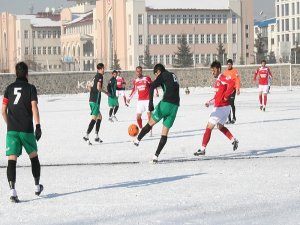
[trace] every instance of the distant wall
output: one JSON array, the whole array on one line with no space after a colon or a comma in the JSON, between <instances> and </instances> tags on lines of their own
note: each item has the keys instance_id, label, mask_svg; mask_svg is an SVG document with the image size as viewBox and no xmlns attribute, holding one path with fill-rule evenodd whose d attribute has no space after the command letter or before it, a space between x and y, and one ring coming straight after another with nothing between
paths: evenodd
<instances>
[{"instance_id":1,"label":"distant wall","mask_svg":"<svg viewBox=\"0 0 300 225\"><path fill-rule=\"evenodd\" d=\"M86 83L94 78L95 72L62 72L60 73L33 73L29 74L29 81L36 86L39 94L70 94L86 92ZM209 68L191 68L187 69L169 69L177 75L181 87L198 87L213 86L214 81ZM289 86L290 82L290 65L286 64L279 65L270 65L271 72L273 73L273 85L278 86ZM256 65L254 66L237 66L235 67L238 71L241 78L242 88L254 87L252 80L254 71L260 66ZM6 86L15 80L15 74L0 74L0 89L2 95ZM300 65L292 65L291 69L292 81L293 86L300 86ZM131 89L133 79L135 78L135 71L123 71L122 75L127 82L127 89ZM108 81L111 76L110 72L106 72L104 76L104 84L105 90ZM144 74L149 75L154 78L152 70L144 70ZM224 66L223 70L225 70Z\"/></svg>"}]
</instances>

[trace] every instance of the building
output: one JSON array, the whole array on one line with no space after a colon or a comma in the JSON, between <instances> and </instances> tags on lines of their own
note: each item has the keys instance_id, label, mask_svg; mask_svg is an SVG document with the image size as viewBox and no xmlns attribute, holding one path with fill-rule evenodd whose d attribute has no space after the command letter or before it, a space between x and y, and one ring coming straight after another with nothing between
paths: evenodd
<instances>
[{"instance_id":1,"label":"building","mask_svg":"<svg viewBox=\"0 0 300 225\"><path fill-rule=\"evenodd\" d=\"M300 39L300 4L299 0L276 0L275 4L276 8L276 27L277 25L276 34L275 44L276 50L276 58L280 61L287 62L291 60L291 49L297 47L299 43Z\"/></svg>"},{"instance_id":2,"label":"building","mask_svg":"<svg viewBox=\"0 0 300 225\"><path fill-rule=\"evenodd\" d=\"M161 62L170 67L172 66L181 36L185 35L191 48L193 55L195 66L200 66L208 63L217 58L218 51L217 50L219 43L223 43L226 51L220 61L224 62L227 57L232 58L237 63L248 64L253 63L253 45L254 45L252 1L242 0L208 0L199 2L195 0L189 0L185 1L177 0L172 1L173 4L156 0L98 0L96 3L95 24L95 60L104 62L111 67L115 55L120 61L122 69L133 69L138 65L142 64L145 48L149 46L151 58L153 63Z\"/></svg>"}]
</instances>

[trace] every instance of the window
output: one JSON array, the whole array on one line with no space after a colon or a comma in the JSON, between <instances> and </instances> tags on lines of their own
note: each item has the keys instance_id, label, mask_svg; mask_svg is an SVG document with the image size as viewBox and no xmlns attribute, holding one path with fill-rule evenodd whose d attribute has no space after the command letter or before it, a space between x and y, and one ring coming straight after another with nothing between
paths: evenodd
<instances>
[{"instance_id":1,"label":"window","mask_svg":"<svg viewBox=\"0 0 300 225\"><path fill-rule=\"evenodd\" d=\"M210 24L210 15L206 15L206 24Z\"/></svg>"},{"instance_id":2,"label":"window","mask_svg":"<svg viewBox=\"0 0 300 225\"><path fill-rule=\"evenodd\" d=\"M205 55L203 54L202 53L200 59L201 57L201 63L205 63Z\"/></svg>"},{"instance_id":3,"label":"window","mask_svg":"<svg viewBox=\"0 0 300 225\"><path fill-rule=\"evenodd\" d=\"M37 31L37 38L40 39L41 37L41 31Z\"/></svg>"},{"instance_id":4,"label":"window","mask_svg":"<svg viewBox=\"0 0 300 225\"><path fill-rule=\"evenodd\" d=\"M192 24L193 22L193 15L189 15L189 24Z\"/></svg>"},{"instance_id":5,"label":"window","mask_svg":"<svg viewBox=\"0 0 300 225\"><path fill-rule=\"evenodd\" d=\"M172 64L175 64L176 59L176 55L172 55Z\"/></svg>"},{"instance_id":6,"label":"window","mask_svg":"<svg viewBox=\"0 0 300 225\"><path fill-rule=\"evenodd\" d=\"M235 24L236 24L237 20L236 14L233 13L232 16L232 23Z\"/></svg>"},{"instance_id":7,"label":"window","mask_svg":"<svg viewBox=\"0 0 300 225\"><path fill-rule=\"evenodd\" d=\"M169 15L165 15L165 24L169 24Z\"/></svg>"},{"instance_id":8,"label":"window","mask_svg":"<svg viewBox=\"0 0 300 225\"><path fill-rule=\"evenodd\" d=\"M279 14L280 8L279 10L279 5L277 5L276 10L276 17L277 17L281 16Z\"/></svg>"},{"instance_id":9,"label":"window","mask_svg":"<svg viewBox=\"0 0 300 225\"><path fill-rule=\"evenodd\" d=\"M195 44L199 44L199 35L197 34L195 34Z\"/></svg>"},{"instance_id":10,"label":"window","mask_svg":"<svg viewBox=\"0 0 300 225\"><path fill-rule=\"evenodd\" d=\"M143 55L139 55L139 65L142 65L143 63L143 59L144 59Z\"/></svg>"},{"instance_id":11,"label":"window","mask_svg":"<svg viewBox=\"0 0 300 225\"><path fill-rule=\"evenodd\" d=\"M285 37L286 40L284 41L289 42L289 34L286 34Z\"/></svg>"},{"instance_id":12,"label":"window","mask_svg":"<svg viewBox=\"0 0 300 225\"><path fill-rule=\"evenodd\" d=\"M156 45L157 43L157 35L153 35L153 45Z\"/></svg>"},{"instance_id":13,"label":"window","mask_svg":"<svg viewBox=\"0 0 300 225\"><path fill-rule=\"evenodd\" d=\"M163 45L164 41L164 36L163 35L159 35L159 44Z\"/></svg>"},{"instance_id":14,"label":"window","mask_svg":"<svg viewBox=\"0 0 300 225\"><path fill-rule=\"evenodd\" d=\"M298 1L297 3L297 14L299 14L300 12L300 3Z\"/></svg>"},{"instance_id":15,"label":"window","mask_svg":"<svg viewBox=\"0 0 300 225\"><path fill-rule=\"evenodd\" d=\"M292 21L292 29L295 30L296 29L295 18L293 18Z\"/></svg>"},{"instance_id":16,"label":"window","mask_svg":"<svg viewBox=\"0 0 300 225\"><path fill-rule=\"evenodd\" d=\"M45 47L43 47L43 54L46 55L47 53L47 48Z\"/></svg>"},{"instance_id":17,"label":"window","mask_svg":"<svg viewBox=\"0 0 300 225\"><path fill-rule=\"evenodd\" d=\"M57 38L57 31L53 31L53 38Z\"/></svg>"},{"instance_id":18,"label":"window","mask_svg":"<svg viewBox=\"0 0 300 225\"><path fill-rule=\"evenodd\" d=\"M42 33L42 38L45 39L47 35L47 33L48 32L44 31Z\"/></svg>"},{"instance_id":19,"label":"window","mask_svg":"<svg viewBox=\"0 0 300 225\"><path fill-rule=\"evenodd\" d=\"M183 15L183 24L186 24L187 22L187 15Z\"/></svg>"},{"instance_id":20,"label":"window","mask_svg":"<svg viewBox=\"0 0 300 225\"><path fill-rule=\"evenodd\" d=\"M28 30L24 30L24 39L28 39L28 34L29 34Z\"/></svg>"},{"instance_id":21,"label":"window","mask_svg":"<svg viewBox=\"0 0 300 225\"><path fill-rule=\"evenodd\" d=\"M170 56L168 55L166 55L166 65L169 65L170 63Z\"/></svg>"},{"instance_id":22,"label":"window","mask_svg":"<svg viewBox=\"0 0 300 225\"><path fill-rule=\"evenodd\" d=\"M149 15L147 15L147 23L150 24L151 24L151 16Z\"/></svg>"},{"instance_id":23,"label":"window","mask_svg":"<svg viewBox=\"0 0 300 225\"><path fill-rule=\"evenodd\" d=\"M36 55L36 47L33 47L33 55Z\"/></svg>"},{"instance_id":24,"label":"window","mask_svg":"<svg viewBox=\"0 0 300 225\"><path fill-rule=\"evenodd\" d=\"M172 44L176 44L175 35L171 35L171 42Z\"/></svg>"},{"instance_id":25,"label":"window","mask_svg":"<svg viewBox=\"0 0 300 225\"><path fill-rule=\"evenodd\" d=\"M195 57L195 63L198 64L199 64L199 54L196 54Z\"/></svg>"},{"instance_id":26,"label":"window","mask_svg":"<svg viewBox=\"0 0 300 225\"><path fill-rule=\"evenodd\" d=\"M160 63L164 64L164 56L162 55L159 56L159 61Z\"/></svg>"},{"instance_id":27,"label":"window","mask_svg":"<svg viewBox=\"0 0 300 225\"><path fill-rule=\"evenodd\" d=\"M210 38L210 34L207 34L206 39L206 43L209 44L211 40Z\"/></svg>"},{"instance_id":28,"label":"window","mask_svg":"<svg viewBox=\"0 0 300 225\"><path fill-rule=\"evenodd\" d=\"M151 39L151 35L148 35L148 45L151 45L152 43Z\"/></svg>"},{"instance_id":29,"label":"window","mask_svg":"<svg viewBox=\"0 0 300 225\"><path fill-rule=\"evenodd\" d=\"M51 38L51 33L53 32L49 31L48 32L48 38Z\"/></svg>"},{"instance_id":30,"label":"window","mask_svg":"<svg viewBox=\"0 0 300 225\"><path fill-rule=\"evenodd\" d=\"M159 24L163 24L163 15L159 15Z\"/></svg>"},{"instance_id":31,"label":"window","mask_svg":"<svg viewBox=\"0 0 300 225\"><path fill-rule=\"evenodd\" d=\"M237 36L235 32L232 36L232 42L235 43L237 42Z\"/></svg>"},{"instance_id":32,"label":"window","mask_svg":"<svg viewBox=\"0 0 300 225\"><path fill-rule=\"evenodd\" d=\"M204 34L201 34L201 36L200 40L201 44L204 44L205 43L205 39Z\"/></svg>"},{"instance_id":33,"label":"window","mask_svg":"<svg viewBox=\"0 0 300 225\"><path fill-rule=\"evenodd\" d=\"M142 14L138 14L138 24L141 25L143 24L143 15Z\"/></svg>"},{"instance_id":34,"label":"window","mask_svg":"<svg viewBox=\"0 0 300 225\"><path fill-rule=\"evenodd\" d=\"M189 44L193 44L193 35L191 33L189 36L188 34L188 39L189 41L188 42Z\"/></svg>"},{"instance_id":35,"label":"window","mask_svg":"<svg viewBox=\"0 0 300 225\"><path fill-rule=\"evenodd\" d=\"M32 31L32 38L35 39L35 31Z\"/></svg>"},{"instance_id":36,"label":"window","mask_svg":"<svg viewBox=\"0 0 300 225\"><path fill-rule=\"evenodd\" d=\"M296 36L294 32L293 34L293 45L295 45L296 41Z\"/></svg>"},{"instance_id":37,"label":"window","mask_svg":"<svg viewBox=\"0 0 300 225\"><path fill-rule=\"evenodd\" d=\"M41 47L38 47L38 55L41 55Z\"/></svg>"},{"instance_id":38,"label":"window","mask_svg":"<svg viewBox=\"0 0 300 225\"><path fill-rule=\"evenodd\" d=\"M57 53L57 48L55 47L53 47L53 55L56 55Z\"/></svg>"},{"instance_id":39,"label":"window","mask_svg":"<svg viewBox=\"0 0 300 225\"><path fill-rule=\"evenodd\" d=\"M237 54L235 53L233 53L233 61L236 62L237 56Z\"/></svg>"},{"instance_id":40,"label":"window","mask_svg":"<svg viewBox=\"0 0 300 225\"><path fill-rule=\"evenodd\" d=\"M212 21L211 19L212 24L215 24L216 22L216 15L212 15Z\"/></svg>"},{"instance_id":41,"label":"window","mask_svg":"<svg viewBox=\"0 0 300 225\"><path fill-rule=\"evenodd\" d=\"M216 34L212 34L212 43L216 43Z\"/></svg>"},{"instance_id":42,"label":"window","mask_svg":"<svg viewBox=\"0 0 300 225\"><path fill-rule=\"evenodd\" d=\"M211 55L209 54L207 54L206 59L207 63L210 63L211 61Z\"/></svg>"},{"instance_id":43,"label":"window","mask_svg":"<svg viewBox=\"0 0 300 225\"><path fill-rule=\"evenodd\" d=\"M246 38L249 38L249 34L247 33L245 34Z\"/></svg>"},{"instance_id":44,"label":"window","mask_svg":"<svg viewBox=\"0 0 300 225\"><path fill-rule=\"evenodd\" d=\"M141 35L138 36L138 41L139 45L142 45L143 43L143 36Z\"/></svg>"},{"instance_id":45,"label":"window","mask_svg":"<svg viewBox=\"0 0 300 225\"><path fill-rule=\"evenodd\" d=\"M223 24L226 24L227 22L227 15L225 13L223 16Z\"/></svg>"},{"instance_id":46,"label":"window","mask_svg":"<svg viewBox=\"0 0 300 225\"><path fill-rule=\"evenodd\" d=\"M58 55L62 54L61 53L61 48L62 47L58 46Z\"/></svg>"},{"instance_id":47,"label":"window","mask_svg":"<svg viewBox=\"0 0 300 225\"><path fill-rule=\"evenodd\" d=\"M226 44L227 42L227 34L224 34L223 37L223 43Z\"/></svg>"},{"instance_id":48,"label":"window","mask_svg":"<svg viewBox=\"0 0 300 225\"><path fill-rule=\"evenodd\" d=\"M154 55L153 59L153 63L156 64L157 64L158 59L157 55Z\"/></svg>"},{"instance_id":49,"label":"window","mask_svg":"<svg viewBox=\"0 0 300 225\"><path fill-rule=\"evenodd\" d=\"M297 21L297 28L299 31L300 27L300 18L298 16Z\"/></svg>"},{"instance_id":50,"label":"window","mask_svg":"<svg viewBox=\"0 0 300 225\"><path fill-rule=\"evenodd\" d=\"M25 47L25 53L23 54L28 55L29 53L29 48L27 47Z\"/></svg>"},{"instance_id":51,"label":"window","mask_svg":"<svg viewBox=\"0 0 300 225\"><path fill-rule=\"evenodd\" d=\"M286 31L289 31L289 19L285 19L285 27Z\"/></svg>"},{"instance_id":52,"label":"window","mask_svg":"<svg viewBox=\"0 0 300 225\"><path fill-rule=\"evenodd\" d=\"M287 4L289 3L285 4L285 16L289 16L289 4Z\"/></svg>"},{"instance_id":53,"label":"window","mask_svg":"<svg viewBox=\"0 0 300 225\"><path fill-rule=\"evenodd\" d=\"M171 24L175 24L175 15L171 15Z\"/></svg>"},{"instance_id":54,"label":"window","mask_svg":"<svg viewBox=\"0 0 300 225\"><path fill-rule=\"evenodd\" d=\"M281 5L281 16L284 16L284 5Z\"/></svg>"},{"instance_id":55,"label":"window","mask_svg":"<svg viewBox=\"0 0 300 225\"><path fill-rule=\"evenodd\" d=\"M165 44L169 44L170 43L169 36L170 35L165 35Z\"/></svg>"},{"instance_id":56,"label":"window","mask_svg":"<svg viewBox=\"0 0 300 225\"><path fill-rule=\"evenodd\" d=\"M156 24L157 22L157 16L156 15L152 15L152 24Z\"/></svg>"},{"instance_id":57,"label":"window","mask_svg":"<svg viewBox=\"0 0 300 225\"><path fill-rule=\"evenodd\" d=\"M203 24L204 24L204 15L201 15L200 18L200 23Z\"/></svg>"},{"instance_id":58,"label":"window","mask_svg":"<svg viewBox=\"0 0 300 225\"><path fill-rule=\"evenodd\" d=\"M48 55L51 55L51 47L48 47Z\"/></svg>"},{"instance_id":59,"label":"window","mask_svg":"<svg viewBox=\"0 0 300 225\"><path fill-rule=\"evenodd\" d=\"M279 44L280 40L280 35L277 35L277 41Z\"/></svg>"},{"instance_id":60,"label":"window","mask_svg":"<svg viewBox=\"0 0 300 225\"><path fill-rule=\"evenodd\" d=\"M292 15L295 15L295 3L292 3Z\"/></svg>"},{"instance_id":61,"label":"window","mask_svg":"<svg viewBox=\"0 0 300 225\"><path fill-rule=\"evenodd\" d=\"M218 43L222 43L222 34L218 34Z\"/></svg>"},{"instance_id":62,"label":"window","mask_svg":"<svg viewBox=\"0 0 300 225\"><path fill-rule=\"evenodd\" d=\"M181 42L181 35L178 34L177 37L177 44L180 44Z\"/></svg>"},{"instance_id":63,"label":"window","mask_svg":"<svg viewBox=\"0 0 300 225\"><path fill-rule=\"evenodd\" d=\"M177 15L177 20L176 18L177 21L176 22L177 24L181 24L181 15Z\"/></svg>"},{"instance_id":64,"label":"window","mask_svg":"<svg viewBox=\"0 0 300 225\"><path fill-rule=\"evenodd\" d=\"M284 34L282 34L282 42L284 42Z\"/></svg>"},{"instance_id":65,"label":"window","mask_svg":"<svg viewBox=\"0 0 300 225\"><path fill-rule=\"evenodd\" d=\"M219 14L218 16L217 23L220 24L222 23L222 15Z\"/></svg>"},{"instance_id":66,"label":"window","mask_svg":"<svg viewBox=\"0 0 300 225\"><path fill-rule=\"evenodd\" d=\"M199 15L195 15L194 19L194 23L197 24L199 23Z\"/></svg>"},{"instance_id":67,"label":"window","mask_svg":"<svg viewBox=\"0 0 300 225\"><path fill-rule=\"evenodd\" d=\"M281 22L282 26L281 29L282 27L282 31L284 31L284 24L285 26L284 21L282 18Z\"/></svg>"}]
</instances>

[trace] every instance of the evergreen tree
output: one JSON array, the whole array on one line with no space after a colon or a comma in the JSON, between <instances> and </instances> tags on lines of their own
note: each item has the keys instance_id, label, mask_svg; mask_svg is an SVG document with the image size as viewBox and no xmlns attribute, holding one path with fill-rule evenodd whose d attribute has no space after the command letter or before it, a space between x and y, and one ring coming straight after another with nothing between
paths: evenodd
<instances>
[{"instance_id":1,"label":"evergreen tree","mask_svg":"<svg viewBox=\"0 0 300 225\"><path fill-rule=\"evenodd\" d=\"M265 53L264 47L263 38L261 33L260 32L257 36L257 39L255 39L255 43L254 46L256 49L256 63L259 64L261 63L261 59L262 61L265 57L264 53Z\"/></svg>"},{"instance_id":2,"label":"evergreen tree","mask_svg":"<svg viewBox=\"0 0 300 225\"><path fill-rule=\"evenodd\" d=\"M274 51L271 51L268 56L268 64L275 64L276 63L276 59Z\"/></svg>"},{"instance_id":3,"label":"evergreen tree","mask_svg":"<svg viewBox=\"0 0 300 225\"><path fill-rule=\"evenodd\" d=\"M219 43L218 46L217 50L218 54L218 60L221 64L225 64L224 59L225 61L225 49L223 43Z\"/></svg>"},{"instance_id":4,"label":"evergreen tree","mask_svg":"<svg viewBox=\"0 0 300 225\"><path fill-rule=\"evenodd\" d=\"M151 61L151 57L149 47L149 45L146 45L144 53L144 60L143 64L146 69L153 69L154 66Z\"/></svg>"},{"instance_id":5,"label":"evergreen tree","mask_svg":"<svg viewBox=\"0 0 300 225\"><path fill-rule=\"evenodd\" d=\"M116 51L115 50L113 60L113 64L111 69L114 70L121 70L121 67L119 63L120 60L118 59Z\"/></svg>"},{"instance_id":6,"label":"evergreen tree","mask_svg":"<svg viewBox=\"0 0 300 225\"><path fill-rule=\"evenodd\" d=\"M175 64L172 66L179 68L192 67L194 63L193 60L193 55L190 51L190 47L187 42L186 35L182 35L180 40L180 44L178 47L178 51L174 54L177 56L175 60Z\"/></svg>"}]
</instances>

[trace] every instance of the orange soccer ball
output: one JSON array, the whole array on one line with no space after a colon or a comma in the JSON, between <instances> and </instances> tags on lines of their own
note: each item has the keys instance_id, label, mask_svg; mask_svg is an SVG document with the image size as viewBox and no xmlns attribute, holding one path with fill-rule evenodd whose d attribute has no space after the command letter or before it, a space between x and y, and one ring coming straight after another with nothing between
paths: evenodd
<instances>
[{"instance_id":1,"label":"orange soccer ball","mask_svg":"<svg viewBox=\"0 0 300 225\"><path fill-rule=\"evenodd\" d=\"M128 128L128 134L132 137L134 137L138 135L139 131L139 127L135 124L131 124Z\"/></svg>"}]
</instances>

